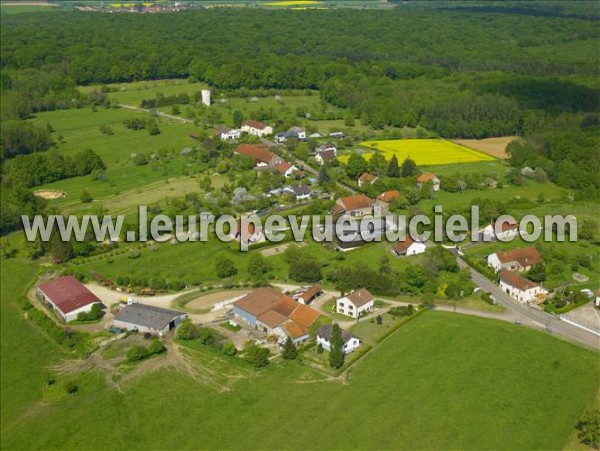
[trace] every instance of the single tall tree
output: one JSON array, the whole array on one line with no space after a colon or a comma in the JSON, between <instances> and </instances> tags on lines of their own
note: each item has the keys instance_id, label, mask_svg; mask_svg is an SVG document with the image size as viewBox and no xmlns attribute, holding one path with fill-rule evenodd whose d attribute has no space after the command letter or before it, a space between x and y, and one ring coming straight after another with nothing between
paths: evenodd
<instances>
[{"instance_id":1,"label":"single tall tree","mask_svg":"<svg viewBox=\"0 0 600 451\"><path fill-rule=\"evenodd\" d=\"M393 178L398 178L400 175L400 171L398 161L396 155L393 155L388 165L387 172L388 177Z\"/></svg>"},{"instance_id":2,"label":"single tall tree","mask_svg":"<svg viewBox=\"0 0 600 451\"><path fill-rule=\"evenodd\" d=\"M403 162L401 168L401 173L402 177L410 177L418 174L418 169L416 164L414 160L413 160L409 157L407 157Z\"/></svg>"},{"instance_id":3,"label":"single tall tree","mask_svg":"<svg viewBox=\"0 0 600 451\"><path fill-rule=\"evenodd\" d=\"M356 153L350 155L346 169L346 173L351 179L356 180L357 178L368 170L368 166L367 162L363 156Z\"/></svg>"},{"instance_id":4,"label":"single tall tree","mask_svg":"<svg viewBox=\"0 0 600 451\"><path fill-rule=\"evenodd\" d=\"M318 178L319 182L321 185L325 185L330 181L330 177L326 167L325 165L322 165L319 171L319 175Z\"/></svg>"},{"instance_id":5,"label":"single tall tree","mask_svg":"<svg viewBox=\"0 0 600 451\"><path fill-rule=\"evenodd\" d=\"M338 369L342 367L344 363L343 342L341 327L337 324L333 324L332 329L330 340L331 345L329 358L330 366L336 369Z\"/></svg>"},{"instance_id":6,"label":"single tall tree","mask_svg":"<svg viewBox=\"0 0 600 451\"><path fill-rule=\"evenodd\" d=\"M296 359L297 355L297 349L291 338L291 337L288 336L285 342L283 350L282 356L284 359L291 360Z\"/></svg>"},{"instance_id":7,"label":"single tall tree","mask_svg":"<svg viewBox=\"0 0 600 451\"><path fill-rule=\"evenodd\" d=\"M237 110L233 112L233 123L235 128L240 128L244 119L243 113L241 111Z\"/></svg>"}]
</instances>

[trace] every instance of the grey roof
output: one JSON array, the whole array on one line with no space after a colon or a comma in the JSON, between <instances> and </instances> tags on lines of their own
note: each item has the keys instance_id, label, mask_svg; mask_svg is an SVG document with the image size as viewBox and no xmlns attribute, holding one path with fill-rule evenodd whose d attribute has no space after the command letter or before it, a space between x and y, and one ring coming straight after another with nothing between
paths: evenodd
<instances>
[{"instance_id":1,"label":"grey roof","mask_svg":"<svg viewBox=\"0 0 600 451\"><path fill-rule=\"evenodd\" d=\"M291 185L284 188L285 191L294 193L296 195L303 195L310 194L310 188L306 185L301 184L297 184L295 185Z\"/></svg>"},{"instance_id":2,"label":"grey roof","mask_svg":"<svg viewBox=\"0 0 600 451\"><path fill-rule=\"evenodd\" d=\"M134 303L126 306L116 315L115 320L116 320L156 330L163 330L173 319L186 313L181 312L138 303Z\"/></svg>"},{"instance_id":3,"label":"grey roof","mask_svg":"<svg viewBox=\"0 0 600 451\"><path fill-rule=\"evenodd\" d=\"M326 341L330 342L332 330L332 325L327 324L320 327L317 331L317 336L323 337ZM359 338L352 334L348 331L342 329L342 338L344 343L346 343L352 338Z\"/></svg>"}]
</instances>

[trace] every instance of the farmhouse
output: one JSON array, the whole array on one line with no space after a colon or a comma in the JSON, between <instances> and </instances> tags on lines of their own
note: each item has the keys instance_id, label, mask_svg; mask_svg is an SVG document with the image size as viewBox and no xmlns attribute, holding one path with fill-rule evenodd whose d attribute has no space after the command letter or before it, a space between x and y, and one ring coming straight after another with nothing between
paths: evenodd
<instances>
[{"instance_id":1,"label":"farmhouse","mask_svg":"<svg viewBox=\"0 0 600 451\"><path fill-rule=\"evenodd\" d=\"M392 247L391 252L396 256L408 256L420 254L424 253L426 251L426 247L425 243L418 241L413 240L408 234L404 240L397 243Z\"/></svg>"},{"instance_id":2,"label":"farmhouse","mask_svg":"<svg viewBox=\"0 0 600 451\"><path fill-rule=\"evenodd\" d=\"M333 150L326 150L316 154L315 158L320 165L324 165L327 161L328 162L335 160L336 156L336 152Z\"/></svg>"},{"instance_id":3,"label":"farmhouse","mask_svg":"<svg viewBox=\"0 0 600 451\"><path fill-rule=\"evenodd\" d=\"M547 291L537 284L511 271L504 270L500 274L500 281L499 285L501 290L516 300L522 303L526 303L538 300L542 300L546 298Z\"/></svg>"},{"instance_id":4,"label":"farmhouse","mask_svg":"<svg viewBox=\"0 0 600 451\"><path fill-rule=\"evenodd\" d=\"M519 234L518 223L513 219L505 221L498 224L497 222L491 223L484 228L480 232L484 241L489 241L497 239L500 240L505 240L513 238ZM498 226L498 232L495 231Z\"/></svg>"},{"instance_id":5,"label":"farmhouse","mask_svg":"<svg viewBox=\"0 0 600 451\"><path fill-rule=\"evenodd\" d=\"M361 187L365 186L368 184L372 184L376 181L377 181L378 177L367 172L361 175L358 179L358 186Z\"/></svg>"},{"instance_id":6,"label":"farmhouse","mask_svg":"<svg viewBox=\"0 0 600 451\"><path fill-rule=\"evenodd\" d=\"M390 190L392 191L388 191L384 192L377 196L376 200L379 205L388 207L391 202L392 202L399 199L400 197L400 192L396 190Z\"/></svg>"},{"instance_id":7,"label":"farmhouse","mask_svg":"<svg viewBox=\"0 0 600 451\"><path fill-rule=\"evenodd\" d=\"M240 138L241 134L240 130L232 129L228 127L223 126L221 127L217 127L214 131L214 135L219 137L221 140L225 141L236 140Z\"/></svg>"},{"instance_id":8,"label":"farmhouse","mask_svg":"<svg viewBox=\"0 0 600 451\"><path fill-rule=\"evenodd\" d=\"M138 303L132 303L123 307L116 316L113 322L113 327L124 329L130 331L157 333L161 336L174 328L187 318L187 314L182 312L165 309L154 306Z\"/></svg>"},{"instance_id":9,"label":"farmhouse","mask_svg":"<svg viewBox=\"0 0 600 451\"><path fill-rule=\"evenodd\" d=\"M521 272L530 270L533 266L544 263L543 259L535 247L528 247L526 248L516 249L505 251L499 251L493 254L490 254L487 259L488 265L498 272L502 270L509 270Z\"/></svg>"},{"instance_id":10,"label":"farmhouse","mask_svg":"<svg viewBox=\"0 0 600 451\"><path fill-rule=\"evenodd\" d=\"M296 184L294 185L289 185L283 189L283 193L293 196L295 196L296 201L299 201L309 199L311 195L311 190L307 185L301 184Z\"/></svg>"},{"instance_id":11,"label":"farmhouse","mask_svg":"<svg viewBox=\"0 0 600 451\"><path fill-rule=\"evenodd\" d=\"M334 144L330 143L322 143L320 144L314 148L314 151L315 155L326 151L333 151L335 157L336 155L337 157L337 148Z\"/></svg>"},{"instance_id":12,"label":"farmhouse","mask_svg":"<svg viewBox=\"0 0 600 451\"><path fill-rule=\"evenodd\" d=\"M332 325L323 325L318 329L316 334L317 344L322 346L324 350L331 351L331 343ZM342 350L345 355L357 349L360 345L360 339L349 332L343 329L342 330L342 334L343 346Z\"/></svg>"},{"instance_id":13,"label":"farmhouse","mask_svg":"<svg viewBox=\"0 0 600 451\"><path fill-rule=\"evenodd\" d=\"M63 276L58 278L44 283L38 286L37 291L38 297L44 301L67 323L76 320L79 313L85 313L89 312L94 304L99 304L102 308L106 308L99 299L73 276Z\"/></svg>"},{"instance_id":14,"label":"farmhouse","mask_svg":"<svg viewBox=\"0 0 600 451\"><path fill-rule=\"evenodd\" d=\"M269 151L267 146L264 144L241 144L236 147L235 151L240 154L246 155L254 160L257 168L274 167L284 161L277 155Z\"/></svg>"},{"instance_id":15,"label":"farmhouse","mask_svg":"<svg viewBox=\"0 0 600 451\"><path fill-rule=\"evenodd\" d=\"M426 183L430 182L432 183L432 187L434 191L438 191L440 188L440 181L435 174L427 172L420 174L418 178L417 179L417 185L419 189L423 187Z\"/></svg>"},{"instance_id":16,"label":"farmhouse","mask_svg":"<svg viewBox=\"0 0 600 451\"><path fill-rule=\"evenodd\" d=\"M320 284L316 284L312 286L301 287L292 294L292 298L304 305L308 305L316 298L322 294L322 288Z\"/></svg>"},{"instance_id":17,"label":"farmhouse","mask_svg":"<svg viewBox=\"0 0 600 451\"><path fill-rule=\"evenodd\" d=\"M374 307L374 298L366 289L362 288L352 292L346 296L336 300L336 312L342 314L357 318L362 314L372 310Z\"/></svg>"},{"instance_id":18,"label":"farmhouse","mask_svg":"<svg viewBox=\"0 0 600 451\"><path fill-rule=\"evenodd\" d=\"M280 343L289 336L297 344L308 340L310 336L308 328L313 324L320 314L315 310L294 300L290 297L271 288L258 288L233 304L233 315L236 320L254 329L260 330L270 335L277 335Z\"/></svg>"},{"instance_id":19,"label":"farmhouse","mask_svg":"<svg viewBox=\"0 0 600 451\"><path fill-rule=\"evenodd\" d=\"M356 195L339 198L332 209L333 213L340 214L344 214L355 217L360 217L372 214L373 210L373 200L363 194L358 194Z\"/></svg>"},{"instance_id":20,"label":"farmhouse","mask_svg":"<svg viewBox=\"0 0 600 451\"><path fill-rule=\"evenodd\" d=\"M271 135L273 132L273 128L261 122L253 120L247 120L242 123L241 131L255 136L260 137Z\"/></svg>"},{"instance_id":21,"label":"farmhouse","mask_svg":"<svg viewBox=\"0 0 600 451\"><path fill-rule=\"evenodd\" d=\"M293 126L285 132L279 133L275 136L277 144L284 144L288 139L292 138L302 140L306 140L306 130L301 127Z\"/></svg>"}]
</instances>

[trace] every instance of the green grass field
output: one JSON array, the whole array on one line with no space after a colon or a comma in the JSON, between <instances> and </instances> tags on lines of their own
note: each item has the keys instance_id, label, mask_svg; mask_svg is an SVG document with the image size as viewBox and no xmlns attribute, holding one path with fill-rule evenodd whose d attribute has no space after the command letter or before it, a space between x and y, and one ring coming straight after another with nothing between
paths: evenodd
<instances>
[{"instance_id":1,"label":"green grass field","mask_svg":"<svg viewBox=\"0 0 600 451\"><path fill-rule=\"evenodd\" d=\"M401 327L353 368L346 384L329 378L297 362L276 361L258 374L248 370L247 366L196 345L186 352L198 374L197 381L175 370L159 370L125 386L122 393L107 387L96 369L77 376L79 391L71 396L59 396L50 390L44 395L43 371L63 357L38 331L20 318L14 299L35 276L36 266L15 259L3 261L2 284L2 368L2 449L54 448L59 444L61 449L88 448L196 448L324 449L385 449L496 448L500 442L505 449L558 449L566 443L581 412L593 401L598 389L597 354L536 331L496 321L430 311ZM19 277L8 277L18 271Z\"/></svg>"},{"instance_id":2,"label":"green grass field","mask_svg":"<svg viewBox=\"0 0 600 451\"><path fill-rule=\"evenodd\" d=\"M399 140L364 141L359 145L369 150L366 154L367 160L374 151L380 151L388 161L394 154L400 162L409 157L415 161L419 166L430 165L443 165L461 163L468 163L482 161L493 161L494 159L487 155L442 139L403 139ZM347 162L348 155L344 155L339 158L341 162Z\"/></svg>"}]
</instances>

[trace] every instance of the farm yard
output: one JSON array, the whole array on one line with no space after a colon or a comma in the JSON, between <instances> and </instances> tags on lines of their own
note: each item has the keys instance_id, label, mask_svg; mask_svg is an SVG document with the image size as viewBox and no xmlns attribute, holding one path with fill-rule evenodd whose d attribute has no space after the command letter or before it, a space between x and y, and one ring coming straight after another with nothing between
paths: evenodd
<instances>
[{"instance_id":1,"label":"farm yard","mask_svg":"<svg viewBox=\"0 0 600 451\"><path fill-rule=\"evenodd\" d=\"M409 157L415 161L417 165L427 166L477 162L482 161L493 161L492 157L446 140L440 139L403 139L399 140L365 141L359 144L359 148L364 148L368 149L365 154L366 159L375 151L380 151L388 161L394 154L400 162ZM338 159L343 162L347 161L349 155L343 155Z\"/></svg>"}]
</instances>

